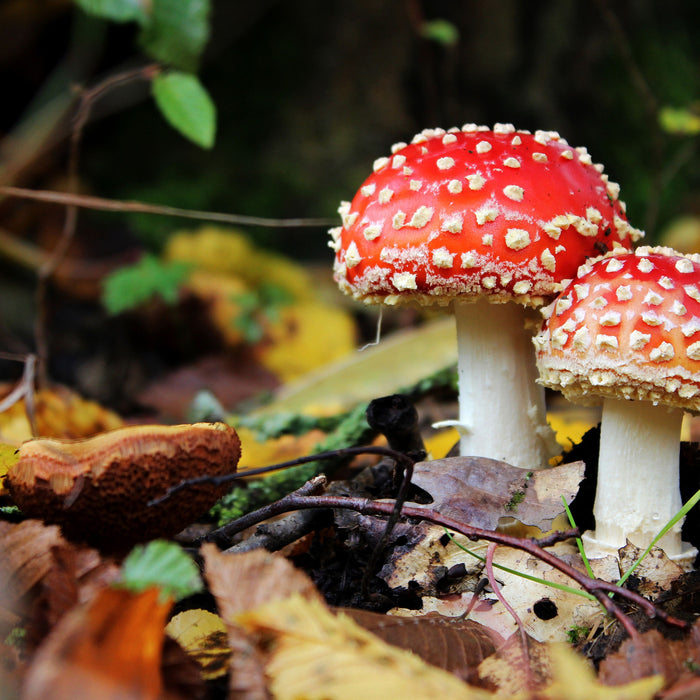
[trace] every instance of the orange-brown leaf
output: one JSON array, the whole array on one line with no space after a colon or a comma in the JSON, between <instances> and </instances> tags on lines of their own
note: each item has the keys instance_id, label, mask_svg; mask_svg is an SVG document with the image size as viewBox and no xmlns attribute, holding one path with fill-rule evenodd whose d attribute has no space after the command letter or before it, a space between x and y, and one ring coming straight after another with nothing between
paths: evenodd
<instances>
[{"instance_id":1,"label":"orange-brown leaf","mask_svg":"<svg viewBox=\"0 0 700 700\"><path fill-rule=\"evenodd\" d=\"M126 590L105 588L88 604L77 608L63 618L39 649L29 668L23 691L23 700L45 700L49 698L99 698L103 700L156 700L161 697L163 686L161 664L165 622L171 606L171 601L159 602L159 590L153 588L136 595Z\"/></svg>"}]
</instances>

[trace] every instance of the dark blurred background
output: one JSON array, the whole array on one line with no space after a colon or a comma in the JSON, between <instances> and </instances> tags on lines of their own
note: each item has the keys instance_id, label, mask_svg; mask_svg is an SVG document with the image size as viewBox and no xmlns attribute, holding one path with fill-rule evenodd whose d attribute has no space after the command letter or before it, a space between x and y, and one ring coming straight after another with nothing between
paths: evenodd
<instances>
[{"instance_id":1,"label":"dark blurred background","mask_svg":"<svg viewBox=\"0 0 700 700\"><path fill-rule=\"evenodd\" d=\"M583 145L621 187L632 225L646 230L648 242L658 242L669 225L684 217L691 230L691 249L699 239L695 217L700 216L697 116L700 72L699 4L692 0L431 0L318 0L237 2L213 0L210 39L198 73L219 109L215 148L207 152L190 143L163 121L143 83L128 84L96 102L81 141L79 169L81 191L95 195L256 216L335 218L339 200L351 198L377 158L424 127L512 122L519 128L557 130L574 146ZM69 102L72 86L90 86L113 74L144 63L132 24L119 25L86 16L67 0L3 0L0 4L0 184L61 190L65 183L71 110ZM92 257L117 256L137 245L158 253L168 235L183 222L159 217L81 211L76 247ZM40 248L54 244L63 223L62 208L11 199L0 201L0 235ZM5 278L0 314L4 329L27 326L31 315L32 261L19 272L21 256L7 241L2 246L0 269ZM324 226L291 229L256 228L247 230L257 243L305 261L331 266ZM669 108L681 111L680 125L670 126L661 117Z\"/></svg>"}]
</instances>

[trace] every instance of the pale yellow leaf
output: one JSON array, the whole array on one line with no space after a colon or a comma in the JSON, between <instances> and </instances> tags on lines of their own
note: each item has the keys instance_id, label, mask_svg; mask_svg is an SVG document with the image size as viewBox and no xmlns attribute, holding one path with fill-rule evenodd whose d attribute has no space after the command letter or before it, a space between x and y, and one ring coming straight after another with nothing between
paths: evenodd
<instances>
[{"instance_id":1,"label":"pale yellow leaf","mask_svg":"<svg viewBox=\"0 0 700 700\"><path fill-rule=\"evenodd\" d=\"M450 674L426 664L413 654L388 645L342 614L334 615L319 601L306 599L297 594L287 598L269 603L237 616L236 621L252 634L260 633L264 637L269 657L265 668L271 694L279 700L305 699L310 700L386 700L390 698L410 698L414 700L434 700L439 697L454 700L483 700L494 697L486 691L469 686Z\"/></svg>"}]
</instances>

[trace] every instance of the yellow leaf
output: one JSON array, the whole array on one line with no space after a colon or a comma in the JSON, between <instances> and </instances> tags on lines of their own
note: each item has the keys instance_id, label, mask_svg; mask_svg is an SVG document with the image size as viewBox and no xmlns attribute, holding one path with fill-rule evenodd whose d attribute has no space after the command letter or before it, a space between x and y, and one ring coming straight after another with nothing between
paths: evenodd
<instances>
[{"instance_id":1,"label":"yellow leaf","mask_svg":"<svg viewBox=\"0 0 700 700\"><path fill-rule=\"evenodd\" d=\"M490 693L467 685L451 674L426 664L415 655L385 643L344 615L334 615L322 603L296 595L269 603L237 616L236 621L251 633L262 633L269 656L265 670L271 694L279 700L305 699L310 700L386 700L390 698L410 698L414 700L434 700L439 697L454 700L485 700L493 697Z\"/></svg>"},{"instance_id":2,"label":"yellow leaf","mask_svg":"<svg viewBox=\"0 0 700 700\"><path fill-rule=\"evenodd\" d=\"M256 349L256 354L261 364L278 376L284 382L296 379L315 369L347 355L355 349L355 324L351 317L343 310L316 302L303 302L279 308L279 320L266 327L266 339Z\"/></svg>"},{"instance_id":3,"label":"yellow leaf","mask_svg":"<svg viewBox=\"0 0 700 700\"><path fill-rule=\"evenodd\" d=\"M207 225L193 231L180 231L171 236L164 254L167 260L183 260L203 270L235 276L251 286L257 286L262 282L276 285L284 289L297 300L312 299L315 295L315 288L306 270L289 259L275 253L256 248L246 235L234 229Z\"/></svg>"},{"instance_id":4,"label":"yellow leaf","mask_svg":"<svg viewBox=\"0 0 700 700\"><path fill-rule=\"evenodd\" d=\"M309 454L317 444L323 440L326 434L319 430L312 430L300 436L286 434L276 438L270 438L261 443L257 438L255 432L246 427L235 427L241 442L242 459L238 471L256 468L287 461Z\"/></svg>"},{"instance_id":5,"label":"yellow leaf","mask_svg":"<svg viewBox=\"0 0 700 700\"><path fill-rule=\"evenodd\" d=\"M58 386L52 389L39 391L34 396L37 436L61 438L83 438L123 426L123 422L118 415L93 401L85 399L67 388ZM3 442L17 446L33 437L29 420L27 414L24 400L20 400L5 411L0 414L0 435Z\"/></svg>"},{"instance_id":6,"label":"yellow leaf","mask_svg":"<svg viewBox=\"0 0 700 700\"><path fill-rule=\"evenodd\" d=\"M17 447L14 445L4 443L0 443L0 495L5 495L7 491L4 486L4 478L9 470L18 460Z\"/></svg>"},{"instance_id":7,"label":"yellow leaf","mask_svg":"<svg viewBox=\"0 0 700 700\"><path fill-rule=\"evenodd\" d=\"M212 680L226 675L231 651L228 642L226 626L218 615L202 609L193 609L184 611L174 616L167 625L165 629L166 634L176 641L199 664L204 680Z\"/></svg>"}]
</instances>

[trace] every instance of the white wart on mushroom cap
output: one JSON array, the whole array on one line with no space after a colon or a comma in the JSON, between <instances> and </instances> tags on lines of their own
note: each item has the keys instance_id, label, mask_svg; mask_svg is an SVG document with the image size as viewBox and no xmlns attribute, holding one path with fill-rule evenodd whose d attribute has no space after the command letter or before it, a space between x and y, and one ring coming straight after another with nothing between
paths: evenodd
<instances>
[{"instance_id":1,"label":"white wart on mushroom cap","mask_svg":"<svg viewBox=\"0 0 700 700\"><path fill-rule=\"evenodd\" d=\"M367 302L394 304L409 301L446 304L455 298L467 299L485 296L494 301L514 300L527 305L539 305L559 291L559 281L572 277L582 261L622 245L628 249L642 234L627 223L624 204L619 199L619 185L608 180L601 165L594 164L585 148L573 148L555 132L519 132L510 124L498 124L492 129L470 125L447 131L436 129L422 131L408 145L401 143L394 145L391 156L379 159L352 201L341 204L342 226L331 229L331 246L335 251L334 277L343 291Z\"/></svg>"},{"instance_id":2,"label":"white wart on mushroom cap","mask_svg":"<svg viewBox=\"0 0 700 700\"><path fill-rule=\"evenodd\" d=\"M542 311L549 319L534 340L542 385L557 389L574 402L591 402L603 396L643 400L670 405L693 411L700 409L700 255L682 256L671 249L640 247L633 254L611 255L585 264L552 304Z\"/></svg>"}]
</instances>

